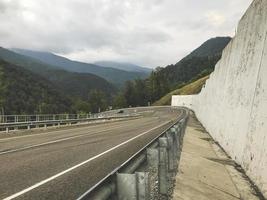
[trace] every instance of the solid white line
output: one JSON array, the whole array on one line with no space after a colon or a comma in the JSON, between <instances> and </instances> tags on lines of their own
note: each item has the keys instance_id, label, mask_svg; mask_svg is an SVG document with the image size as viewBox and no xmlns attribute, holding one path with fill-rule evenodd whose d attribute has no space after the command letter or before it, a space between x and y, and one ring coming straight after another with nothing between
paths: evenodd
<instances>
[{"instance_id":1,"label":"solid white line","mask_svg":"<svg viewBox=\"0 0 267 200\"><path fill-rule=\"evenodd\" d=\"M47 130L49 132L39 133L38 133L30 135L18 136L14 137L4 138L0 139L0 141L6 141L14 139L18 139L28 137L32 137L40 135L44 135L62 132L74 130L79 130L88 128L92 128L96 127L100 125L104 125L103 124L102 122L101 124L90 126L77 127L73 126L69 127L72 129L56 130L51 130L53 129ZM119 121L113 121L116 122L121 122ZM105 124L110 124L108 123L103 123ZM85 125L87 124L82 124ZM66 127L61 127L64 128ZM42 130L44 129L39 129Z\"/></svg>"},{"instance_id":2,"label":"solid white line","mask_svg":"<svg viewBox=\"0 0 267 200\"><path fill-rule=\"evenodd\" d=\"M102 130L94 132L91 132L73 136L60 139L38 144L28 146L15 149L8 150L6 151L0 152L0 156L1 155L14 152L25 150L32 148L46 145L51 144L52 144L64 141L77 138L87 136L91 136L89 135L103 132L116 129L119 128L125 127L125 125L121 126L114 126L110 127L107 129Z\"/></svg>"},{"instance_id":3,"label":"solid white line","mask_svg":"<svg viewBox=\"0 0 267 200\"><path fill-rule=\"evenodd\" d=\"M33 134L31 135L27 135L12 137L0 139L0 141L6 141L14 139L18 139L28 137L32 137L41 135L45 135L53 133L57 133L66 131L77 130L88 128L89 127L77 127L79 128L72 126L74 127L70 129L58 130L48 130L48 132L40 133ZM97 126L90 126L90 128L95 127ZM42 130L44 129L39 129Z\"/></svg>"},{"instance_id":4,"label":"solid white line","mask_svg":"<svg viewBox=\"0 0 267 200\"><path fill-rule=\"evenodd\" d=\"M85 129L89 127L92 128L100 125L99 123L98 125L88 126L78 127L72 126L68 129L58 130L54 130L50 129L46 130L49 132L40 133L36 133L31 135L25 135L13 137L5 138L0 139L0 141L5 141L10 140L23 138L28 137L32 137L40 135L45 135L53 133L58 133L66 131L77 130ZM59 128L65 128L68 126L63 126ZM39 130L45 130L40 128ZM87 124L83 124L81 125L85 125ZM114 121L117 122L119 121ZM105 124L107 124L106 122ZM102 123L101 125L103 125Z\"/></svg>"},{"instance_id":5,"label":"solid white line","mask_svg":"<svg viewBox=\"0 0 267 200\"><path fill-rule=\"evenodd\" d=\"M137 138L138 138L160 127L165 125L171 121L169 121L142 133L122 143L107 150L95 156L72 167L57 174L48 178L29 187L21 191L3 199L4 200L10 200L22 195L40 186L57 178L73 170L90 162L91 161L96 159L126 144Z\"/></svg>"}]
</instances>

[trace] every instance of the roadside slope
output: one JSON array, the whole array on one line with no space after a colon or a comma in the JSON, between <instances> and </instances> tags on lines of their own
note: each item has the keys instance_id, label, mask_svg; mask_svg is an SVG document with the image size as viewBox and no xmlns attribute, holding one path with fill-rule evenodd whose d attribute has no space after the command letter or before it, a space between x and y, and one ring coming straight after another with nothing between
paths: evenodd
<instances>
[{"instance_id":1,"label":"roadside slope","mask_svg":"<svg viewBox=\"0 0 267 200\"><path fill-rule=\"evenodd\" d=\"M58 89L51 83L45 79L33 73L22 68L11 64L4 61L0 60L0 113L3 112L6 114L18 114L49 113L58 113L71 112L71 100L67 97Z\"/></svg>"},{"instance_id":2,"label":"roadside slope","mask_svg":"<svg viewBox=\"0 0 267 200\"><path fill-rule=\"evenodd\" d=\"M155 106L170 105L171 103L172 94L173 95L187 95L198 94L201 90L206 81L209 77L210 76L206 76L204 77L199 79L193 82L188 84L181 88L175 90L162 97L160 100L156 101L153 105Z\"/></svg>"}]
</instances>

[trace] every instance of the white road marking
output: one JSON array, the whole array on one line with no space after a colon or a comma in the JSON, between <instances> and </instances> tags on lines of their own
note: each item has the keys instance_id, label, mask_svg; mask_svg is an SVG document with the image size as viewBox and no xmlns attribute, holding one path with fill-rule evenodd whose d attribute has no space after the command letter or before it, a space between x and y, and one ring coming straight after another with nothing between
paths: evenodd
<instances>
[{"instance_id":1,"label":"white road marking","mask_svg":"<svg viewBox=\"0 0 267 200\"><path fill-rule=\"evenodd\" d=\"M144 135L152 131L169 123L171 121L169 121L142 133L124 142L109 149L99 154L72 167L57 174L46 179L31 186L21 191L3 199L4 200L11 200L24 194L40 186L44 185L44 184L53 180L71 171L88 163L114 150Z\"/></svg>"},{"instance_id":2,"label":"white road marking","mask_svg":"<svg viewBox=\"0 0 267 200\"><path fill-rule=\"evenodd\" d=\"M74 126L71 127L71 129L57 130L56 131L52 130L48 130L48 132L41 133L29 135L20 136L5 138L0 139L0 141L6 141L14 139L18 139L28 137L32 137L40 135L45 135L50 134L67 131L70 130L78 130L88 128L88 127L91 128L99 126L99 124L97 125L82 127L78 128ZM116 122L122 122L120 121L113 121ZM105 124L107 124L106 122ZM101 123L100 125L102 125ZM62 128L64 128L63 126ZM41 128L40 130L42 130Z\"/></svg>"},{"instance_id":3,"label":"white road marking","mask_svg":"<svg viewBox=\"0 0 267 200\"><path fill-rule=\"evenodd\" d=\"M121 126L114 126L110 127L107 129L102 130L94 132L82 134L68 137L47 142L37 144L19 148L15 149L8 150L6 151L0 152L0 155L6 154L19 151L26 150L32 148L56 143L68 140L81 137L88 136L92 134L100 133L103 132L116 129L119 128L125 127L125 125Z\"/></svg>"}]
</instances>

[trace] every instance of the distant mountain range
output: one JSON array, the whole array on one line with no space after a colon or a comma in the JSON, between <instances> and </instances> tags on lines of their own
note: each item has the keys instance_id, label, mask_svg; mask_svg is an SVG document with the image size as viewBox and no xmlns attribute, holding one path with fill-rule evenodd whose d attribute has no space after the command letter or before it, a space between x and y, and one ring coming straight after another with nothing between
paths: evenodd
<instances>
[{"instance_id":1,"label":"distant mountain range","mask_svg":"<svg viewBox=\"0 0 267 200\"><path fill-rule=\"evenodd\" d=\"M64 57L53 54L49 52L34 51L30 50L22 49L10 49L17 53L25 56L30 57L42 62L65 70L71 72L86 73L90 73L102 77L116 86L120 87L128 80L133 80L139 78L145 78L149 75L149 71L136 70L134 71L129 70L130 65L128 64L125 70L119 69L122 67L122 63L118 68L114 67L115 65L104 66L100 66L93 64L75 61L68 59ZM142 69L142 68L137 66L131 65L131 68Z\"/></svg>"},{"instance_id":2,"label":"distant mountain range","mask_svg":"<svg viewBox=\"0 0 267 200\"><path fill-rule=\"evenodd\" d=\"M15 53L15 52L2 48L0 48L0 59L1 59L11 64L21 67L34 73L44 78L52 83L56 87L69 96L81 98L85 100L88 99L88 95L90 91L96 89L102 91L110 96L116 92L116 88L110 83L106 80L100 77L93 74L88 73L84 73L70 72L56 66L50 65L45 63L41 61L30 57Z\"/></svg>"},{"instance_id":3,"label":"distant mountain range","mask_svg":"<svg viewBox=\"0 0 267 200\"><path fill-rule=\"evenodd\" d=\"M100 61L93 63L99 66L106 67L107 67L123 70L131 72L140 72L147 73L147 74L151 73L152 69L144 67L143 67L129 63L123 62L106 61Z\"/></svg>"}]
</instances>

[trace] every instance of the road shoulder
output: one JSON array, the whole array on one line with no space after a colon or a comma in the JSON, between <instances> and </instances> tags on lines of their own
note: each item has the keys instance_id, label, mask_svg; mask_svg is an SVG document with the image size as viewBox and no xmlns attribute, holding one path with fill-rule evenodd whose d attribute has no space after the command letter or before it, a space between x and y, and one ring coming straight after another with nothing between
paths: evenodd
<instances>
[{"instance_id":1,"label":"road shoulder","mask_svg":"<svg viewBox=\"0 0 267 200\"><path fill-rule=\"evenodd\" d=\"M191 114L185 134L179 169L179 171L176 177L174 193L173 194L173 199L182 200L224 200L240 199L249 200L259 199L256 194L255 190L251 186L249 180L245 175L237 164L227 156L223 150L219 147L205 130L196 118Z\"/></svg>"}]
</instances>

